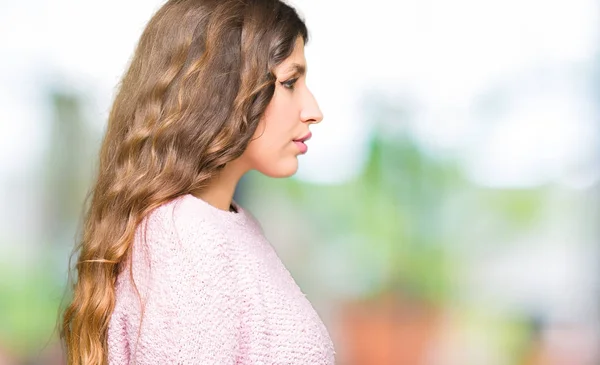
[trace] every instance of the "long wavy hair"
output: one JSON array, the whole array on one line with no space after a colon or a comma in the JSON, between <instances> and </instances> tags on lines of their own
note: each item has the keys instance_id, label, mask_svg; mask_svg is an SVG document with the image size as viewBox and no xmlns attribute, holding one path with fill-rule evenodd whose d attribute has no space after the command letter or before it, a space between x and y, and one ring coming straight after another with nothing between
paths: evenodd
<instances>
[{"instance_id":1,"label":"long wavy hair","mask_svg":"<svg viewBox=\"0 0 600 365\"><path fill-rule=\"evenodd\" d=\"M273 70L292 53L296 38L302 37L305 43L309 40L306 26L293 8L278 0L168 0L154 15L144 30L128 68L121 81L109 115L108 125L100 150L97 178L86 200L81 233L70 260L69 300L59 322L61 336L69 365L107 364L107 336L109 321L115 305L115 285L117 277L127 265L136 228L153 209L181 195L201 191L227 163L241 156L249 143L274 92L276 78ZM71 260L76 257L76 264L72 267Z\"/></svg>"}]
</instances>

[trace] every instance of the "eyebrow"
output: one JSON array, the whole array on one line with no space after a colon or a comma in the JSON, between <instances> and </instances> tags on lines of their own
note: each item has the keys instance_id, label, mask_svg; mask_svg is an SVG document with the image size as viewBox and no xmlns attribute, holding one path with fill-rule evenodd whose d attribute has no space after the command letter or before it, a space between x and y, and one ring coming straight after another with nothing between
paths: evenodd
<instances>
[{"instance_id":1,"label":"eyebrow","mask_svg":"<svg viewBox=\"0 0 600 365\"><path fill-rule=\"evenodd\" d=\"M298 75L302 76L306 74L306 66L301 64L295 63L294 62L291 66L286 69L286 73L294 71L294 72L300 74Z\"/></svg>"}]
</instances>

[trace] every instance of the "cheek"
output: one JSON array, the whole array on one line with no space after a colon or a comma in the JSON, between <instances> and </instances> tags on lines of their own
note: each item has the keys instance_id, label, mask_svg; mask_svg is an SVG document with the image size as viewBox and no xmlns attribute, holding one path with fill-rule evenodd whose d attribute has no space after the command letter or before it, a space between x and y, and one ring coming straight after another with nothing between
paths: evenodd
<instances>
[{"instance_id":1,"label":"cheek","mask_svg":"<svg viewBox=\"0 0 600 365\"><path fill-rule=\"evenodd\" d=\"M266 133L274 134L284 134L283 138L292 138L290 134L297 125L299 119L297 106L291 95L286 95L287 91L278 90L269 104L265 111L262 122L266 128Z\"/></svg>"},{"instance_id":2,"label":"cheek","mask_svg":"<svg viewBox=\"0 0 600 365\"><path fill-rule=\"evenodd\" d=\"M282 129L267 125L268 121L265 121L265 126L259 126L244 155L249 163L251 168L271 177L285 177L293 175L296 171L298 166L297 153L288 132Z\"/></svg>"},{"instance_id":3,"label":"cheek","mask_svg":"<svg viewBox=\"0 0 600 365\"><path fill-rule=\"evenodd\" d=\"M295 124L290 112L292 109L290 104L281 98L275 98L269 105L253 137L253 143L256 149L264 152L268 152L272 155L287 151L289 152L289 145L293 138Z\"/></svg>"},{"instance_id":4,"label":"cheek","mask_svg":"<svg viewBox=\"0 0 600 365\"><path fill-rule=\"evenodd\" d=\"M296 147L293 143L294 133L297 133L297 126L299 119L294 114L295 109L293 104L293 100L286 95L282 94L276 94L269 104L257 129L244 155L250 163L251 168L271 177L284 177L293 175L296 171L298 166L298 162L297 158L298 152Z\"/></svg>"},{"instance_id":5,"label":"cheek","mask_svg":"<svg viewBox=\"0 0 600 365\"><path fill-rule=\"evenodd\" d=\"M254 135L252 140L248 146L247 153L253 160L273 160L279 158L283 155L289 154L291 150L290 148L291 140L284 131L273 126L269 126L263 127L262 125L257 128L257 131Z\"/></svg>"}]
</instances>

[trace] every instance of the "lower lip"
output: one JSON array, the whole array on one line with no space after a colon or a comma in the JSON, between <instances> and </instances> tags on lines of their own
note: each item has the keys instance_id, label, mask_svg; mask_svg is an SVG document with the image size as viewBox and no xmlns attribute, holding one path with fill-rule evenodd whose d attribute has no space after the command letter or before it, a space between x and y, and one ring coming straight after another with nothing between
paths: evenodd
<instances>
[{"instance_id":1,"label":"lower lip","mask_svg":"<svg viewBox=\"0 0 600 365\"><path fill-rule=\"evenodd\" d=\"M294 142L299 149L302 154L305 154L307 152L308 148L306 144L302 142L298 141L294 141Z\"/></svg>"}]
</instances>

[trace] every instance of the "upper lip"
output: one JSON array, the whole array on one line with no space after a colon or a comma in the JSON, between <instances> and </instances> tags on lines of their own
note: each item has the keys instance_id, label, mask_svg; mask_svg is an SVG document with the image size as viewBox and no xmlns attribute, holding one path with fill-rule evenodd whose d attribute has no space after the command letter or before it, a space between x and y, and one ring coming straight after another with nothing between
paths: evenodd
<instances>
[{"instance_id":1,"label":"upper lip","mask_svg":"<svg viewBox=\"0 0 600 365\"><path fill-rule=\"evenodd\" d=\"M308 140L312 137L312 133L309 131L306 135L300 138L293 140L295 141L304 142Z\"/></svg>"}]
</instances>

